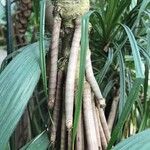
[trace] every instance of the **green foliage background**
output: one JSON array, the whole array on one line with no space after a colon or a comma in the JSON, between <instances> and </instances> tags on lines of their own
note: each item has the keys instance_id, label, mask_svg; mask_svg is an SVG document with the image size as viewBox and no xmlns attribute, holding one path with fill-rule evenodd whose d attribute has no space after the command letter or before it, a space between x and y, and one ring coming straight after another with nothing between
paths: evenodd
<instances>
[{"instance_id":1,"label":"green foliage background","mask_svg":"<svg viewBox=\"0 0 150 150\"><path fill-rule=\"evenodd\" d=\"M138 133L138 134L118 144L114 149L127 149L132 145L133 145L132 149L139 147L144 150L144 148L150 148L149 139L149 130L144 130L150 127L149 103L150 97L149 90L150 92L149 77L150 55L150 0L127 1L121 0L109 0L107 1L91 0L91 9L82 19L82 30L81 51L80 72L78 90L76 97L78 104L75 109L75 115L73 133L73 138L74 140L77 127L78 119L81 108L82 100L82 96L86 51L88 47L91 49L93 66L95 75L103 94L108 103L113 96L112 91L113 86L117 83L120 88L120 101L116 119L108 149L123 139L127 138L134 134ZM50 143L49 142L47 133L45 129L51 120L50 114L46 108L47 93L46 70L45 58L46 54L46 43L44 38L47 33L44 22L45 22L45 2L44 0L39 3L35 0L33 0L33 5L34 7L31 21L29 26L39 26L39 38L35 39L38 41L20 49L17 54L12 54L7 57L5 63L9 57L14 58L10 62L0 74L0 149L13 149L13 143L9 141L10 138L27 104L29 105L30 111L34 116L30 118L32 129L31 127L32 140L21 149L47 149ZM5 10L0 1L0 17L5 23ZM40 79L40 74L43 82L42 86L37 86ZM88 32L89 21L91 24L91 33ZM29 29L27 35L31 35L32 34ZM141 147L144 141L145 147Z\"/></svg>"}]
</instances>

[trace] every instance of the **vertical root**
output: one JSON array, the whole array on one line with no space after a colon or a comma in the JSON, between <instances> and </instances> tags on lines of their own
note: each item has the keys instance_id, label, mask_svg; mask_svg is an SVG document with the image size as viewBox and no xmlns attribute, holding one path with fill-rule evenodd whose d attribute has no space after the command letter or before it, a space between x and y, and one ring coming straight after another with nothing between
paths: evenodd
<instances>
[{"instance_id":1,"label":"vertical root","mask_svg":"<svg viewBox=\"0 0 150 150\"><path fill-rule=\"evenodd\" d=\"M112 130L112 129L115 119L118 105L119 101L119 90L117 90L116 95L113 99L113 100L110 112L108 119L107 123L108 121L108 126L110 133Z\"/></svg>"},{"instance_id":2,"label":"vertical root","mask_svg":"<svg viewBox=\"0 0 150 150\"><path fill-rule=\"evenodd\" d=\"M97 108L96 111L96 112L98 120L99 129L101 141L102 148L105 149L103 150L107 149L107 141L102 127L99 115L99 112Z\"/></svg>"},{"instance_id":3,"label":"vertical root","mask_svg":"<svg viewBox=\"0 0 150 150\"><path fill-rule=\"evenodd\" d=\"M97 100L96 102L98 106L100 119L102 126L104 130L105 135L107 140L107 143L110 139L110 134L106 120L104 113L103 108L100 107L105 106L105 101L102 95L98 84L94 76L93 69L92 70L92 65L90 55L90 50L87 56L86 65L86 76L87 80L91 86L93 91L95 95Z\"/></svg>"},{"instance_id":4,"label":"vertical root","mask_svg":"<svg viewBox=\"0 0 150 150\"><path fill-rule=\"evenodd\" d=\"M110 139L110 133L107 122L106 121L106 120L103 108L99 107L101 106L99 104L98 107L100 119L101 124L105 134L107 141L108 143Z\"/></svg>"},{"instance_id":5,"label":"vertical root","mask_svg":"<svg viewBox=\"0 0 150 150\"><path fill-rule=\"evenodd\" d=\"M57 87L56 94L56 99L53 112L53 122L51 130L51 139L50 139L52 144L54 144L56 140L56 136L58 124L60 116L60 110L62 97L61 99L62 92L61 94L62 81L63 73L61 70L58 72L58 75Z\"/></svg>"},{"instance_id":6,"label":"vertical root","mask_svg":"<svg viewBox=\"0 0 150 150\"><path fill-rule=\"evenodd\" d=\"M55 99L56 89L57 72L57 62L58 58L59 44L59 39L61 24L61 18L59 16L55 16L53 26L52 38L50 56L51 54L50 59L50 68L49 83L49 100L48 104L51 110L53 108Z\"/></svg>"},{"instance_id":7,"label":"vertical root","mask_svg":"<svg viewBox=\"0 0 150 150\"><path fill-rule=\"evenodd\" d=\"M71 142L72 144L71 137L71 130L69 130L68 133L68 150L71 150Z\"/></svg>"},{"instance_id":8,"label":"vertical root","mask_svg":"<svg viewBox=\"0 0 150 150\"><path fill-rule=\"evenodd\" d=\"M66 117L66 125L68 130L70 130L72 128L73 118L73 110L74 98L75 82L76 70L77 66L78 54L80 46L81 32L81 23L80 19L76 19L75 26L75 30L72 42L70 54L68 65L67 75L66 82L65 97L65 101Z\"/></svg>"},{"instance_id":9,"label":"vertical root","mask_svg":"<svg viewBox=\"0 0 150 150\"><path fill-rule=\"evenodd\" d=\"M92 65L90 55L90 50L87 56L86 65L86 77L91 86L94 93L96 97L97 101L96 101L98 105L100 119L102 126L104 130L104 132L106 136L107 141L111 140L110 139L110 134L106 120L103 109L100 107L105 106L105 105L104 101L105 102L100 90L99 86L94 76L93 69L92 70Z\"/></svg>"},{"instance_id":10,"label":"vertical root","mask_svg":"<svg viewBox=\"0 0 150 150\"><path fill-rule=\"evenodd\" d=\"M77 132L76 143L76 150L84 150L84 134L83 123L83 119L82 112L81 112L79 120L78 128Z\"/></svg>"},{"instance_id":11,"label":"vertical root","mask_svg":"<svg viewBox=\"0 0 150 150\"><path fill-rule=\"evenodd\" d=\"M94 76L93 69L92 70L92 65L90 55L90 50L87 55L86 66L86 78L90 85L97 99L98 100L102 100L103 98L98 84Z\"/></svg>"},{"instance_id":12,"label":"vertical root","mask_svg":"<svg viewBox=\"0 0 150 150\"><path fill-rule=\"evenodd\" d=\"M85 82L84 90L83 103L84 118L85 124L85 129L87 140L88 149L91 150L98 150L98 144L96 132L95 127L93 112L92 105L91 97L91 93L90 84L89 86L88 82Z\"/></svg>"},{"instance_id":13,"label":"vertical root","mask_svg":"<svg viewBox=\"0 0 150 150\"><path fill-rule=\"evenodd\" d=\"M60 150L66 150L66 125L65 125L65 110L64 110L64 105L63 105L62 112L63 114L62 114L62 121L61 121L61 145L60 145ZM64 103L63 103L64 104Z\"/></svg>"},{"instance_id":14,"label":"vertical root","mask_svg":"<svg viewBox=\"0 0 150 150\"><path fill-rule=\"evenodd\" d=\"M93 107L93 113L94 117L95 127L97 135L98 146L100 150L102 149L101 142L100 133L99 128L98 117L100 116L97 116L96 107L94 102L94 98L92 101Z\"/></svg>"}]
</instances>

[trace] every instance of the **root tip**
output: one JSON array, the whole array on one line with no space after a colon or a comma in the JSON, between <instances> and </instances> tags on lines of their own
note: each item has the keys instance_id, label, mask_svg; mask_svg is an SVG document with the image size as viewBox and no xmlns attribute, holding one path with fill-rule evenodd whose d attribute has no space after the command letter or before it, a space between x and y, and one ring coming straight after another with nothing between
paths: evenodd
<instances>
[{"instance_id":1,"label":"root tip","mask_svg":"<svg viewBox=\"0 0 150 150\"><path fill-rule=\"evenodd\" d=\"M54 145L55 141L56 136L55 135L51 135L51 136L50 140L52 145L53 143Z\"/></svg>"},{"instance_id":2,"label":"root tip","mask_svg":"<svg viewBox=\"0 0 150 150\"><path fill-rule=\"evenodd\" d=\"M54 105L54 100L50 99L48 103L48 105L49 109L53 109Z\"/></svg>"},{"instance_id":3,"label":"root tip","mask_svg":"<svg viewBox=\"0 0 150 150\"><path fill-rule=\"evenodd\" d=\"M66 126L68 131L70 131L72 127L72 122L73 121L70 120L66 121Z\"/></svg>"},{"instance_id":4,"label":"root tip","mask_svg":"<svg viewBox=\"0 0 150 150\"><path fill-rule=\"evenodd\" d=\"M104 98L102 98L101 100L100 98L99 104L100 102L100 107L103 108L107 107L106 106L106 103Z\"/></svg>"}]
</instances>

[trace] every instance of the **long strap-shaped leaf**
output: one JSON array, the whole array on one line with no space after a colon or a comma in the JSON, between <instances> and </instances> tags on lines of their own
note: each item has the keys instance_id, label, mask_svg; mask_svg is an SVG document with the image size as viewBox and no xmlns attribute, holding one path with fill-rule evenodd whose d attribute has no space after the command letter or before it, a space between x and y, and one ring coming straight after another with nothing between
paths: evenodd
<instances>
[{"instance_id":1,"label":"long strap-shaped leaf","mask_svg":"<svg viewBox=\"0 0 150 150\"><path fill-rule=\"evenodd\" d=\"M138 46L137 47L137 43L134 37L134 36L131 31L126 25L122 25L124 28L127 34L131 45L133 57L134 59L135 68L136 72L136 77L135 82L134 82L131 90L126 101L124 108L121 115L115 128L112 133L112 136L107 149L110 149L117 139L129 114L135 101L136 101L138 97L138 93L140 89L140 87L143 82L144 75L142 69L142 63Z\"/></svg>"},{"instance_id":2,"label":"long strap-shaped leaf","mask_svg":"<svg viewBox=\"0 0 150 150\"><path fill-rule=\"evenodd\" d=\"M146 150L150 149L150 141L149 143L150 139L150 130L148 130L150 129L146 130L133 136L128 138L117 145L112 149L115 150L128 150L130 149L135 150L139 149L142 150Z\"/></svg>"},{"instance_id":3,"label":"long strap-shaped leaf","mask_svg":"<svg viewBox=\"0 0 150 150\"><path fill-rule=\"evenodd\" d=\"M137 18L137 20L140 20L141 15L147 6L150 2L150 0L143 0L140 8L139 11Z\"/></svg>"},{"instance_id":4,"label":"long strap-shaped leaf","mask_svg":"<svg viewBox=\"0 0 150 150\"><path fill-rule=\"evenodd\" d=\"M36 137L24 146L19 150L46 150L48 147L49 143L49 139L47 135L46 131L44 131Z\"/></svg>"},{"instance_id":5,"label":"long strap-shaped leaf","mask_svg":"<svg viewBox=\"0 0 150 150\"><path fill-rule=\"evenodd\" d=\"M137 79L136 79L131 90L126 102L122 113L118 122L115 128L112 133L111 139L110 141L107 149L111 149L112 145L114 144L118 137L122 129L127 117L128 117L129 114L133 105L133 104L138 97L138 93L140 89L141 84L143 80L139 78Z\"/></svg>"},{"instance_id":6,"label":"long strap-shaped leaf","mask_svg":"<svg viewBox=\"0 0 150 150\"><path fill-rule=\"evenodd\" d=\"M0 21L3 17L4 19L5 13L5 8L0 0Z\"/></svg>"},{"instance_id":7,"label":"long strap-shaped leaf","mask_svg":"<svg viewBox=\"0 0 150 150\"><path fill-rule=\"evenodd\" d=\"M47 92L47 84L46 69L46 64L45 57L46 53L44 41L44 36L45 20L45 12L46 2L45 0L41 0L40 3L40 41L39 45L40 51L40 61L41 71L42 77L44 88L44 89L46 96L48 95Z\"/></svg>"},{"instance_id":8,"label":"long strap-shaped leaf","mask_svg":"<svg viewBox=\"0 0 150 150\"><path fill-rule=\"evenodd\" d=\"M82 24L81 35L82 33L81 38L81 44L80 57L80 61L79 78L78 87L77 91L76 100L75 113L74 117L73 130L73 136L72 134L73 140L72 140L74 143L75 140L78 124L80 114L82 103L83 88L85 72L85 67L86 59L87 49L89 48L88 33L89 18L90 16L93 12L91 11L87 13L82 19ZM73 145L75 144L71 144Z\"/></svg>"},{"instance_id":9,"label":"long strap-shaped leaf","mask_svg":"<svg viewBox=\"0 0 150 150\"><path fill-rule=\"evenodd\" d=\"M119 118L123 110L125 104L126 98L126 89L125 80L126 82L125 75L125 64L123 58L123 56L121 50L118 52L118 59L120 70L119 77L120 75L120 90L119 97L120 95L119 108Z\"/></svg>"},{"instance_id":10,"label":"long strap-shaped leaf","mask_svg":"<svg viewBox=\"0 0 150 150\"><path fill-rule=\"evenodd\" d=\"M99 86L101 84L104 79L104 78L106 75L106 74L110 68L111 65L114 57L113 49L110 49L109 51L107 60L102 70L100 70L100 76L98 80Z\"/></svg>"},{"instance_id":11,"label":"long strap-shaped leaf","mask_svg":"<svg viewBox=\"0 0 150 150\"><path fill-rule=\"evenodd\" d=\"M2 72L0 75L0 149L5 149L5 147L9 139L23 112L32 94L35 87L36 86L40 76L39 55L38 43L36 43L25 47L22 52L15 57Z\"/></svg>"},{"instance_id":12,"label":"long strap-shaped leaf","mask_svg":"<svg viewBox=\"0 0 150 150\"><path fill-rule=\"evenodd\" d=\"M128 36L132 50L132 52L134 60L135 67L136 73L136 78L144 78L144 74L142 68L142 61L140 55L139 49L137 43L133 34L132 33L132 32L128 26L124 25L122 25L126 32Z\"/></svg>"}]
</instances>

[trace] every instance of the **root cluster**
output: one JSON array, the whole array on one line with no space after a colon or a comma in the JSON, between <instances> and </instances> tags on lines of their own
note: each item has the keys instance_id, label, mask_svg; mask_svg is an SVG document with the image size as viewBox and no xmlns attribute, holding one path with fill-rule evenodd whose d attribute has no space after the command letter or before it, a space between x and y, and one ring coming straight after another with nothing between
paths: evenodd
<instances>
[{"instance_id":1,"label":"root cluster","mask_svg":"<svg viewBox=\"0 0 150 150\"><path fill-rule=\"evenodd\" d=\"M51 126L50 132L51 136L50 140L53 148L64 150L68 149L69 150L73 148L77 150L82 150L87 149L91 150L106 149L110 138L110 133L114 120L109 120L110 124L109 126L107 122L104 114L105 104L105 100L102 95L98 84L94 76L91 60L90 51L89 49L88 52L86 62L86 68L84 84L83 100L78 127L75 145L72 145L72 133L74 114L75 102L75 93L77 88L78 78L78 71L80 54L81 26L81 16L77 14L71 21L73 24L73 28L70 26L66 26L66 23L64 23L64 15L62 18L62 9L66 11L65 4L61 10L60 5L60 1L56 8L59 8L55 13L53 28L51 45L50 56L50 62L48 67L50 67L49 78L49 100L48 104L50 109L53 110L53 122ZM88 10L86 9L88 8L84 9L84 13ZM67 38L71 36L71 39ZM114 115L114 112L110 113Z\"/></svg>"}]
</instances>

